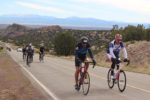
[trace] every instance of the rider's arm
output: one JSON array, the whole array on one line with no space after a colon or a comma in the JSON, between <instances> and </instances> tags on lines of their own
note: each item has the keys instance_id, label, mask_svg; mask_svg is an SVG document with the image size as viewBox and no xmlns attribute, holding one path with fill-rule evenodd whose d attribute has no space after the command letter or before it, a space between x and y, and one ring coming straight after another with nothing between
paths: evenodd
<instances>
[{"instance_id":1,"label":"rider's arm","mask_svg":"<svg viewBox=\"0 0 150 100\"><path fill-rule=\"evenodd\" d=\"M116 58L115 54L114 56L113 48L113 44L111 43L109 47L110 54L111 54L113 58Z\"/></svg>"},{"instance_id":2,"label":"rider's arm","mask_svg":"<svg viewBox=\"0 0 150 100\"><path fill-rule=\"evenodd\" d=\"M94 58L91 48L89 46L88 51L91 58Z\"/></svg>"},{"instance_id":3,"label":"rider's arm","mask_svg":"<svg viewBox=\"0 0 150 100\"><path fill-rule=\"evenodd\" d=\"M127 58L127 52L125 47L123 42L122 44L121 42L121 46L124 54L124 58Z\"/></svg>"}]
</instances>

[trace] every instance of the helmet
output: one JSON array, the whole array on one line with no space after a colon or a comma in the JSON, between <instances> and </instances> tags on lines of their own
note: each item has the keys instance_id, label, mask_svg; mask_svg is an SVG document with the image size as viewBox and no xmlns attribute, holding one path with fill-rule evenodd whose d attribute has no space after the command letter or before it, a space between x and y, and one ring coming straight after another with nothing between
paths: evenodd
<instances>
[{"instance_id":1,"label":"helmet","mask_svg":"<svg viewBox=\"0 0 150 100\"><path fill-rule=\"evenodd\" d=\"M44 44L42 43L41 42L40 47L44 47Z\"/></svg>"},{"instance_id":2,"label":"helmet","mask_svg":"<svg viewBox=\"0 0 150 100\"><path fill-rule=\"evenodd\" d=\"M29 47L32 47L32 44L30 42Z\"/></svg>"},{"instance_id":3,"label":"helmet","mask_svg":"<svg viewBox=\"0 0 150 100\"><path fill-rule=\"evenodd\" d=\"M122 40L122 35L120 34L116 34L115 36L115 40Z\"/></svg>"},{"instance_id":4,"label":"helmet","mask_svg":"<svg viewBox=\"0 0 150 100\"><path fill-rule=\"evenodd\" d=\"M82 37L81 38L81 43L88 43L88 38L84 36Z\"/></svg>"}]
</instances>

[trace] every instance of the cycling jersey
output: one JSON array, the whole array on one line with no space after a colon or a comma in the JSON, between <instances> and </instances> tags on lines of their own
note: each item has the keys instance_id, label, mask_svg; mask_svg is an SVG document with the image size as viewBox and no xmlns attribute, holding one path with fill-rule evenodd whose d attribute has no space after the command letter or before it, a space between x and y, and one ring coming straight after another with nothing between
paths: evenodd
<instances>
[{"instance_id":1,"label":"cycling jersey","mask_svg":"<svg viewBox=\"0 0 150 100\"><path fill-rule=\"evenodd\" d=\"M26 52L26 48L23 48L22 51L24 54Z\"/></svg>"},{"instance_id":2,"label":"cycling jersey","mask_svg":"<svg viewBox=\"0 0 150 100\"><path fill-rule=\"evenodd\" d=\"M40 47L40 52L43 53L45 49L44 47Z\"/></svg>"},{"instance_id":3,"label":"cycling jersey","mask_svg":"<svg viewBox=\"0 0 150 100\"><path fill-rule=\"evenodd\" d=\"M87 57L86 55L88 51L89 53L91 58L94 58L93 55L92 51L89 44L86 45L88 46L84 47L83 48L82 43L78 43L77 47L76 45L75 54L75 66L78 67L80 66L81 62L79 61L80 59L83 63Z\"/></svg>"},{"instance_id":4,"label":"cycling jersey","mask_svg":"<svg viewBox=\"0 0 150 100\"><path fill-rule=\"evenodd\" d=\"M121 48L123 50L124 56L126 59L127 57L127 53L123 42L120 42L120 44L116 44L115 40L113 40L110 44L108 49L107 50L108 57L111 59L114 58L121 58L119 56Z\"/></svg>"},{"instance_id":5,"label":"cycling jersey","mask_svg":"<svg viewBox=\"0 0 150 100\"><path fill-rule=\"evenodd\" d=\"M35 50L31 47L32 48L27 47L26 50L28 54L29 56L29 54L33 55L34 51Z\"/></svg>"},{"instance_id":6,"label":"cycling jersey","mask_svg":"<svg viewBox=\"0 0 150 100\"><path fill-rule=\"evenodd\" d=\"M88 50L89 53L91 58L93 58L93 54L89 44L88 43L86 47L82 47L82 44L80 43L79 42L75 50L75 58L78 59L86 58L86 54Z\"/></svg>"}]
</instances>

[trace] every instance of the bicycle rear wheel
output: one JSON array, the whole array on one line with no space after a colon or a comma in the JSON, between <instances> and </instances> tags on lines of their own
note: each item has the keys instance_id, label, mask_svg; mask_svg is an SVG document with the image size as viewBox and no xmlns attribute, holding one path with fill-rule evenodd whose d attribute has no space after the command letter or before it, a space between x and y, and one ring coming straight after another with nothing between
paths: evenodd
<instances>
[{"instance_id":1,"label":"bicycle rear wheel","mask_svg":"<svg viewBox=\"0 0 150 100\"><path fill-rule=\"evenodd\" d=\"M120 73L118 77L118 87L121 93L122 92L125 90L126 86L126 75L124 71L122 70L120 70Z\"/></svg>"},{"instance_id":2,"label":"bicycle rear wheel","mask_svg":"<svg viewBox=\"0 0 150 100\"><path fill-rule=\"evenodd\" d=\"M107 80L109 88L112 89L114 86L114 81L115 80L111 79L111 69L109 69L107 77Z\"/></svg>"},{"instance_id":3,"label":"bicycle rear wheel","mask_svg":"<svg viewBox=\"0 0 150 100\"><path fill-rule=\"evenodd\" d=\"M82 87L83 93L85 95L87 95L89 91L90 85L90 77L87 71L84 76Z\"/></svg>"}]
</instances>

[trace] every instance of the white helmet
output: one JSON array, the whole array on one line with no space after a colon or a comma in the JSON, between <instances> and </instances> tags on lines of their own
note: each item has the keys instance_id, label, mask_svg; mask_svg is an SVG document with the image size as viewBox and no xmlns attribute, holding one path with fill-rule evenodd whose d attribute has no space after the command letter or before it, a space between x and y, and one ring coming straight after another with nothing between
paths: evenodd
<instances>
[{"instance_id":1,"label":"white helmet","mask_svg":"<svg viewBox=\"0 0 150 100\"><path fill-rule=\"evenodd\" d=\"M30 42L29 46L32 47L32 44Z\"/></svg>"},{"instance_id":2,"label":"white helmet","mask_svg":"<svg viewBox=\"0 0 150 100\"><path fill-rule=\"evenodd\" d=\"M43 47L44 45L44 43L42 43L41 42L40 47Z\"/></svg>"}]
</instances>

